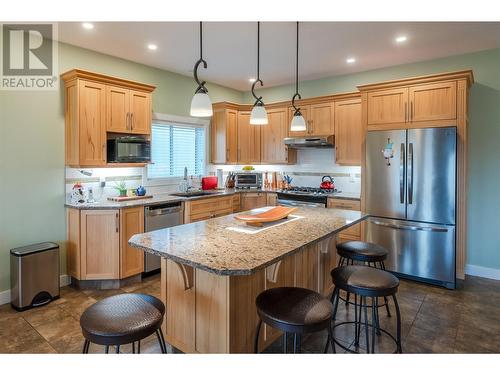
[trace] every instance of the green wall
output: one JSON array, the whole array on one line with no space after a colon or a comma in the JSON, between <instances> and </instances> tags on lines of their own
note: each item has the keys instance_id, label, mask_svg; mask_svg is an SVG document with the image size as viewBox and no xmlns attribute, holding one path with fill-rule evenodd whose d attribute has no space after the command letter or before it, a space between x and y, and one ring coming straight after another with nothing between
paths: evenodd
<instances>
[{"instance_id":1,"label":"green wall","mask_svg":"<svg viewBox=\"0 0 500 375\"><path fill-rule=\"evenodd\" d=\"M20 91L0 91L0 292L10 288L9 269L9 249L15 247L43 241L56 241L64 245L65 235L64 185L64 123L62 90L52 92ZM192 78L61 43L59 47L59 69L61 73L74 68L80 68L156 85L157 87L153 95L153 111L178 115L188 115L190 102L196 86ZM207 84L213 102L226 100L240 103L244 97L241 92L216 85ZM61 262L61 274L65 273L64 247Z\"/></svg>"},{"instance_id":2,"label":"green wall","mask_svg":"<svg viewBox=\"0 0 500 375\"><path fill-rule=\"evenodd\" d=\"M499 187L500 179L500 49L495 49L429 61L403 65L300 83L300 94L305 98L343 92L354 91L358 85L421 75L468 69L473 69L475 81L470 93L469 112L469 154L468 235L468 264L491 268L500 269L500 221L499 217L500 201ZM258 90L265 102L272 102L291 98L294 92L294 85L288 85ZM244 97L246 103L254 102L249 91Z\"/></svg>"}]
</instances>

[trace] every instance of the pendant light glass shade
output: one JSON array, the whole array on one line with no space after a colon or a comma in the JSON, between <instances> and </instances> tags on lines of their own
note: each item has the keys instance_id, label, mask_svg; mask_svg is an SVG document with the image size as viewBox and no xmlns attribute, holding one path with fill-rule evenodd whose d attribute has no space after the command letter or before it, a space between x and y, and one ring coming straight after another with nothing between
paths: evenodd
<instances>
[{"instance_id":1,"label":"pendant light glass shade","mask_svg":"<svg viewBox=\"0 0 500 375\"><path fill-rule=\"evenodd\" d=\"M200 59L196 63L193 71L195 80L198 85L196 90L191 102L190 115L194 117L211 117L213 113L211 100L208 95L208 91L205 86L206 81L200 81L198 77L198 68L201 63L206 70L207 64L202 55L203 50L202 45L203 40L202 29L202 22L200 22Z\"/></svg>"},{"instance_id":2,"label":"pendant light glass shade","mask_svg":"<svg viewBox=\"0 0 500 375\"><path fill-rule=\"evenodd\" d=\"M305 120L301 113L300 112L296 112L292 118L290 130L293 131L306 131L306 125Z\"/></svg>"},{"instance_id":3,"label":"pendant light glass shade","mask_svg":"<svg viewBox=\"0 0 500 375\"><path fill-rule=\"evenodd\" d=\"M251 112L250 119L250 124L255 125L267 125L268 121L267 112L265 108L262 104L259 103L253 107Z\"/></svg>"},{"instance_id":4,"label":"pendant light glass shade","mask_svg":"<svg viewBox=\"0 0 500 375\"><path fill-rule=\"evenodd\" d=\"M252 95L256 99L251 112L250 119L250 125L267 125L268 123L267 111L265 109L264 104L262 100L262 96L258 97L255 93L255 87L257 83L263 86L263 82L260 78L260 22L257 22L257 29L257 78L252 85L251 90Z\"/></svg>"},{"instance_id":5,"label":"pendant light glass shade","mask_svg":"<svg viewBox=\"0 0 500 375\"><path fill-rule=\"evenodd\" d=\"M211 100L209 96L206 92L200 91L196 92L192 99L191 104L190 115L194 117L210 117L213 115L212 104Z\"/></svg>"}]
</instances>

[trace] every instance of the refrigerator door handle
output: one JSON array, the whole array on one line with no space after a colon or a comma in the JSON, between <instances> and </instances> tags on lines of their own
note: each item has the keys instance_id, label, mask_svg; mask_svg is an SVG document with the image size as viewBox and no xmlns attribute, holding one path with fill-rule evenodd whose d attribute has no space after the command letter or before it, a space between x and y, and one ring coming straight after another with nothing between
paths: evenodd
<instances>
[{"instance_id":1,"label":"refrigerator door handle","mask_svg":"<svg viewBox=\"0 0 500 375\"><path fill-rule=\"evenodd\" d=\"M412 204L413 202L413 143L409 143L408 148L408 204Z\"/></svg>"},{"instance_id":2,"label":"refrigerator door handle","mask_svg":"<svg viewBox=\"0 0 500 375\"><path fill-rule=\"evenodd\" d=\"M423 227L415 226L401 225L397 225L379 221L376 221L372 220L371 222L376 225L387 227L394 229L401 230L418 231L439 232L448 232L448 228L436 227Z\"/></svg>"},{"instance_id":3,"label":"refrigerator door handle","mask_svg":"<svg viewBox=\"0 0 500 375\"><path fill-rule=\"evenodd\" d=\"M399 166L400 172L399 180L400 186L400 204L404 204L404 194L405 164L405 144L401 142L400 157L400 168Z\"/></svg>"}]
</instances>

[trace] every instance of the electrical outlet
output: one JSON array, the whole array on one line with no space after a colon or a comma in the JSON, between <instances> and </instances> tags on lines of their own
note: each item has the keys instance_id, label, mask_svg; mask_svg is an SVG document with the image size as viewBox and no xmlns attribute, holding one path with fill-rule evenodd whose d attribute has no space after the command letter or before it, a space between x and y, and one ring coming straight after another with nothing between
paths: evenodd
<instances>
[{"instance_id":1,"label":"electrical outlet","mask_svg":"<svg viewBox=\"0 0 500 375\"><path fill-rule=\"evenodd\" d=\"M100 183L100 187L103 188L107 185L106 184L105 177L100 177L99 181Z\"/></svg>"}]
</instances>

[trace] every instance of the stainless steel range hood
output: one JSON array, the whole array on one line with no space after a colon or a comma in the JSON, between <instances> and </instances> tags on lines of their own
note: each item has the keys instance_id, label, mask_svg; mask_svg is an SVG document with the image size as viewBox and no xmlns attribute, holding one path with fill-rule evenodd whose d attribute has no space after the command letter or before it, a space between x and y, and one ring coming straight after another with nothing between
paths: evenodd
<instances>
[{"instance_id":1,"label":"stainless steel range hood","mask_svg":"<svg viewBox=\"0 0 500 375\"><path fill-rule=\"evenodd\" d=\"M334 136L333 136L323 137L299 138L285 138L284 141L285 145L291 148L297 148L295 149L304 148L334 148Z\"/></svg>"}]
</instances>

